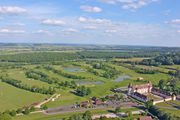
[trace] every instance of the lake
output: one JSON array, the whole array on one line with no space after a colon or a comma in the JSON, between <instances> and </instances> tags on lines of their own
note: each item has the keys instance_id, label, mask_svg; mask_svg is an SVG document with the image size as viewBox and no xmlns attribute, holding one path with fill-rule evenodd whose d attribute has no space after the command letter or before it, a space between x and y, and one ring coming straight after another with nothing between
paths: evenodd
<instances>
[{"instance_id":1,"label":"lake","mask_svg":"<svg viewBox=\"0 0 180 120\"><path fill-rule=\"evenodd\" d=\"M119 76L116 80L115 78L114 82L121 82L122 81L130 78L130 76L126 75L123 75Z\"/></svg>"},{"instance_id":2,"label":"lake","mask_svg":"<svg viewBox=\"0 0 180 120\"><path fill-rule=\"evenodd\" d=\"M70 72L83 72L85 71L79 68L64 68L65 71Z\"/></svg>"}]
</instances>

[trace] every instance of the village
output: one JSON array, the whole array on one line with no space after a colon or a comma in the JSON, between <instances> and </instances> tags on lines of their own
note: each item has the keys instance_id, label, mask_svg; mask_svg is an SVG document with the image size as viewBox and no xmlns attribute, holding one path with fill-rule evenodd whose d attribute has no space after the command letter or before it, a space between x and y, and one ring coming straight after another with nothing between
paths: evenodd
<instances>
[{"instance_id":1,"label":"village","mask_svg":"<svg viewBox=\"0 0 180 120\"><path fill-rule=\"evenodd\" d=\"M140 115L140 117L136 119L139 120L151 120L157 117L146 111L146 107L145 104L150 101L151 101L152 105L155 105L159 103L170 101L180 100L174 93L169 93L166 91L164 91L154 87L152 83L149 80L147 83L138 85L129 83L129 85L127 86L111 89L115 93L102 97L104 98L98 98L94 96L89 99L90 100L80 102L80 103L75 102L77 103L70 105L57 107L55 108L50 108L46 110L40 111L38 112L42 112L47 115L59 114L75 112L80 112L90 110L92 110L105 109L113 111L111 113L103 114L96 114L92 116L92 119L95 120L103 117L106 118L121 118L126 117L130 114L135 115ZM34 103L29 107L41 108L42 105L48 102L52 102L56 100L56 99L62 95L56 94L51 97L41 102L35 103ZM124 108L122 109L138 108L137 110L131 111L123 111L120 109ZM178 107L179 110L179 106L175 106Z\"/></svg>"}]
</instances>

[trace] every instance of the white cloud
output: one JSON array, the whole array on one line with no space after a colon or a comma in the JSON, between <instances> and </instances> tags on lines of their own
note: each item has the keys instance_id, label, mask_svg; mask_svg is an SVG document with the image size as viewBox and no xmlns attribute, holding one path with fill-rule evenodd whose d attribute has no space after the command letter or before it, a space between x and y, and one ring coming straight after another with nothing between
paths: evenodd
<instances>
[{"instance_id":1,"label":"white cloud","mask_svg":"<svg viewBox=\"0 0 180 120\"><path fill-rule=\"evenodd\" d=\"M33 33L44 34L49 34L49 31L45 30L39 30Z\"/></svg>"},{"instance_id":2,"label":"white cloud","mask_svg":"<svg viewBox=\"0 0 180 120\"><path fill-rule=\"evenodd\" d=\"M104 31L106 32L104 33L116 33L118 31L114 29L109 29Z\"/></svg>"},{"instance_id":3,"label":"white cloud","mask_svg":"<svg viewBox=\"0 0 180 120\"><path fill-rule=\"evenodd\" d=\"M160 0L99 0L102 2L109 4L116 4L117 6L117 4L121 6L123 8L121 9L126 9L135 10L144 6L151 4L152 2L156 2Z\"/></svg>"},{"instance_id":4,"label":"white cloud","mask_svg":"<svg viewBox=\"0 0 180 120\"><path fill-rule=\"evenodd\" d=\"M122 8L125 9L133 9L131 10L137 9L152 3L152 2L156 2L159 0L135 0L137 1L132 0L128 2L123 2Z\"/></svg>"},{"instance_id":5,"label":"white cloud","mask_svg":"<svg viewBox=\"0 0 180 120\"><path fill-rule=\"evenodd\" d=\"M86 5L84 6L80 6L80 9L86 12L90 12L97 13L102 12L102 9L98 7L94 6L90 6Z\"/></svg>"},{"instance_id":6,"label":"white cloud","mask_svg":"<svg viewBox=\"0 0 180 120\"><path fill-rule=\"evenodd\" d=\"M115 0L99 0L102 2L109 4L115 4L119 1Z\"/></svg>"},{"instance_id":7,"label":"white cloud","mask_svg":"<svg viewBox=\"0 0 180 120\"><path fill-rule=\"evenodd\" d=\"M61 20L50 19L46 19L44 20L40 23L47 25L61 26L67 24L65 22Z\"/></svg>"},{"instance_id":8,"label":"white cloud","mask_svg":"<svg viewBox=\"0 0 180 120\"><path fill-rule=\"evenodd\" d=\"M78 32L78 30L73 28L70 28L62 30L62 32L74 33Z\"/></svg>"},{"instance_id":9,"label":"white cloud","mask_svg":"<svg viewBox=\"0 0 180 120\"><path fill-rule=\"evenodd\" d=\"M180 19L173 19L169 21L165 21L164 23L169 25L174 28L178 28L179 30L180 26Z\"/></svg>"},{"instance_id":10,"label":"white cloud","mask_svg":"<svg viewBox=\"0 0 180 120\"><path fill-rule=\"evenodd\" d=\"M87 22L89 20L87 18L83 17L79 17L78 21L79 19L79 22Z\"/></svg>"},{"instance_id":11,"label":"white cloud","mask_svg":"<svg viewBox=\"0 0 180 120\"><path fill-rule=\"evenodd\" d=\"M94 30L98 28L95 26L85 26L84 29L89 30Z\"/></svg>"},{"instance_id":12,"label":"white cloud","mask_svg":"<svg viewBox=\"0 0 180 120\"><path fill-rule=\"evenodd\" d=\"M79 17L78 21L79 19L79 22L86 23L102 24L110 24L111 22L111 20L103 19L96 19L83 17Z\"/></svg>"},{"instance_id":13,"label":"white cloud","mask_svg":"<svg viewBox=\"0 0 180 120\"><path fill-rule=\"evenodd\" d=\"M0 29L0 33L8 33L6 34L11 33L17 33L18 34L25 33L25 31L23 30L17 30L5 29Z\"/></svg>"},{"instance_id":14,"label":"white cloud","mask_svg":"<svg viewBox=\"0 0 180 120\"><path fill-rule=\"evenodd\" d=\"M180 33L180 30L177 30L177 33Z\"/></svg>"},{"instance_id":15,"label":"white cloud","mask_svg":"<svg viewBox=\"0 0 180 120\"><path fill-rule=\"evenodd\" d=\"M27 10L23 8L15 6L0 6L0 14L19 14L27 12Z\"/></svg>"},{"instance_id":16,"label":"white cloud","mask_svg":"<svg viewBox=\"0 0 180 120\"><path fill-rule=\"evenodd\" d=\"M21 23L15 23L11 25L20 26L25 26L27 24Z\"/></svg>"},{"instance_id":17,"label":"white cloud","mask_svg":"<svg viewBox=\"0 0 180 120\"><path fill-rule=\"evenodd\" d=\"M171 20L170 23L180 24L180 19L173 19L175 20Z\"/></svg>"}]
</instances>

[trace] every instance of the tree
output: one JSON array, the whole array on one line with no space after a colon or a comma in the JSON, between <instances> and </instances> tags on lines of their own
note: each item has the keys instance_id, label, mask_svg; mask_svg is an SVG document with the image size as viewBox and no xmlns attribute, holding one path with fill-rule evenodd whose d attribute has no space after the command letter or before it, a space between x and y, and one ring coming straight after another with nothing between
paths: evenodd
<instances>
[{"instance_id":1,"label":"tree","mask_svg":"<svg viewBox=\"0 0 180 120\"><path fill-rule=\"evenodd\" d=\"M164 80L160 80L158 84L158 86L160 89L164 89L164 88L166 84Z\"/></svg>"},{"instance_id":2,"label":"tree","mask_svg":"<svg viewBox=\"0 0 180 120\"><path fill-rule=\"evenodd\" d=\"M172 120L172 116L171 118L170 114L164 113L162 117L163 120Z\"/></svg>"},{"instance_id":3,"label":"tree","mask_svg":"<svg viewBox=\"0 0 180 120\"><path fill-rule=\"evenodd\" d=\"M30 109L30 113L31 112L35 111L35 107L33 105Z\"/></svg>"},{"instance_id":4,"label":"tree","mask_svg":"<svg viewBox=\"0 0 180 120\"><path fill-rule=\"evenodd\" d=\"M18 108L16 111L18 114L21 113L22 113L22 108Z\"/></svg>"},{"instance_id":5,"label":"tree","mask_svg":"<svg viewBox=\"0 0 180 120\"><path fill-rule=\"evenodd\" d=\"M26 108L23 112L23 114L28 115L30 112L29 108Z\"/></svg>"},{"instance_id":6,"label":"tree","mask_svg":"<svg viewBox=\"0 0 180 120\"><path fill-rule=\"evenodd\" d=\"M9 112L10 115L14 117L15 115L16 117L16 113L17 114L15 110L13 110Z\"/></svg>"},{"instance_id":7,"label":"tree","mask_svg":"<svg viewBox=\"0 0 180 120\"><path fill-rule=\"evenodd\" d=\"M91 92L90 88L86 88L85 86L81 86L79 87L75 90L75 94L79 96L83 96L81 97L91 94Z\"/></svg>"},{"instance_id":8,"label":"tree","mask_svg":"<svg viewBox=\"0 0 180 120\"><path fill-rule=\"evenodd\" d=\"M115 110L115 112L116 114L122 111L121 107L117 107Z\"/></svg>"},{"instance_id":9,"label":"tree","mask_svg":"<svg viewBox=\"0 0 180 120\"><path fill-rule=\"evenodd\" d=\"M68 119L71 120L84 120L81 115L77 114L73 115Z\"/></svg>"},{"instance_id":10,"label":"tree","mask_svg":"<svg viewBox=\"0 0 180 120\"><path fill-rule=\"evenodd\" d=\"M5 114L0 114L0 120L11 120L11 116L7 113L3 113Z\"/></svg>"},{"instance_id":11,"label":"tree","mask_svg":"<svg viewBox=\"0 0 180 120\"><path fill-rule=\"evenodd\" d=\"M153 101L151 99L149 102L148 100L145 104L146 108L149 109L153 106Z\"/></svg>"},{"instance_id":12,"label":"tree","mask_svg":"<svg viewBox=\"0 0 180 120\"><path fill-rule=\"evenodd\" d=\"M174 91L175 88L177 88L177 80L176 79L172 79L171 81L170 79L170 85Z\"/></svg>"},{"instance_id":13,"label":"tree","mask_svg":"<svg viewBox=\"0 0 180 120\"><path fill-rule=\"evenodd\" d=\"M92 115L90 111L86 111L83 115L83 120L92 120Z\"/></svg>"},{"instance_id":14,"label":"tree","mask_svg":"<svg viewBox=\"0 0 180 120\"><path fill-rule=\"evenodd\" d=\"M175 77L179 79L180 81L180 68L178 68L175 73Z\"/></svg>"},{"instance_id":15,"label":"tree","mask_svg":"<svg viewBox=\"0 0 180 120\"><path fill-rule=\"evenodd\" d=\"M89 88L87 88L87 95L91 94L91 89Z\"/></svg>"},{"instance_id":16,"label":"tree","mask_svg":"<svg viewBox=\"0 0 180 120\"><path fill-rule=\"evenodd\" d=\"M131 111L128 111L126 112L128 116L128 120L133 120L133 116Z\"/></svg>"},{"instance_id":17,"label":"tree","mask_svg":"<svg viewBox=\"0 0 180 120\"><path fill-rule=\"evenodd\" d=\"M43 105L41 108L41 109L46 110L48 109L47 105Z\"/></svg>"}]
</instances>

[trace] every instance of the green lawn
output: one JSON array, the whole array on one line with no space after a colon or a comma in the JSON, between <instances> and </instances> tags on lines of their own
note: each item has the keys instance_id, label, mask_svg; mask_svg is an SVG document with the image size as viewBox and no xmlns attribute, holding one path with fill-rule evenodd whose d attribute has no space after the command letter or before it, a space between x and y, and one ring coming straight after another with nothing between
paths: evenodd
<instances>
[{"instance_id":1,"label":"green lawn","mask_svg":"<svg viewBox=\"0 0 180 120\"><path fill-rule=\"evenodd\" d=\"M21 89L16 88L5 83L0 82L0 112L7 110L17 109L18 108L32 104L34 102L36 102L44 100L47 96L45 95L29 92Z\"/></svg>"},{"instance_id":2,"label":"green lawn","mask_svg":"<svg viewBox=\"0 0 180 120\"><path fill-rule=\"evenodd\" d=\"M120 71L121 71L120 75L124 74L128 75L132 78L123 81L121 82L113 82L113 79L108 79L101 77L95 75L87 71L87 68L91 66L82 61L77 61L79 62L65 62L60 65L52 65L54 68L63 70L63 67L70 67L81 68L85 71L83 72L73 72L63 71L65 72L76 75L87 77L88 78L80 81L102 81L105 83L98 85L86 85L86 86L91 88L92 93L88 96L82 97L77 96L72 93L71 94L72 89L66 88L57 90L57 93L61 94L61 95L56 101L47 103L47 105L49 108L53 107L57 107L63 105L68 105L87 100L92 96L101 97L105 96L109 94L113 94L114 93L109 90L112 88L117 87L121 87L126 86L131 82L135 84L141 84L145 81L136 81L138 77L142 77L146 80L156 84L158 83L158 81L162 79L166 80L170 79L168 74L161 73L153 74L141 74L137 73L133 70L127 68L127 67L115 65L110 62L106 62L107 65L114 67ZM7 109L13 109L24 106L25 105L42 100L46 97L48 96L45 95L37 94L25 91L11 86L4 83L0 83L1 96L0 97L0 106L1 110L0 111L3 111ZM39 86L43 86L47 87L50 86L49 84L36 80L26 78L25 73L25 71L21 68L16 68L14 69L7 69L6 71L10 77L15 79L20 80L24 83L32 86L34 85ZM53 77L57 78L61 81L67 81L67 80L71 81L74 79L70 79L54 73L50 71L46 70L42 67L38 68L35 67L38 66L42 66L39 64L37 65L25 65L23 66L27 69L36 69L46 74L50 77L53 78ZM106 71L100 69L96 69L97 71L101 73L105 72ZM160 69L164 69L166 68L162 68Z\"/></svg>"},{"instance_id":3,"label":"green lawn","mask_svg":"<svg viewBox=\"0 0 180 120\"><path fill-rule=\"evenodd\" d=\"M47 87L50 85L48 84L47 83L32 79L27 78L25 75L25 71L21 69L8 69L7 72L10 78L11 78L22 81L22 83L27 84L31 86Z\"/></svg>"},{"instance_id":4,"label":"green lawn","mask_svg":"<svg viewBox=\"0 0 180 120\"><path fill-rule=\"evenodd\" d=\"M111 64L110 65L115 67L119 70L125 74L129 75L133 78L130 79L135 80L137 80L138 77L143 77L144 79L145 80L150 81L155 84L156 84L160 81L158 80L164 79L162 80L167 80L171 77L168 75L163 73L151 74L144 74L136 73L135 71L122 66L119 66ZM132 82L134 82L133 80Z\"/></svg>"},{"instance_id":5,"label":"green lawn","mask_svg":"<svg viewBox=\"0 0 180 120\"><path fill-rule=\"evenodd\" d=\"M180 117L180 110L169 109L165 108L161 108L159 109L167 113Z\"/></svg>"},{"instance_id":6,"label":"green lawn","mask_svg":"<svg viewBox=\"0 0 180 120\"><path fill-rule=\"evenodd\" d=\"M174 109L172 108L175 108L171 105L164 102L162 103L157 104L155 105L163 111L167 113L169 113L173 115L179 116L180 118L180 110ZM168 101L172 103L173 103L177 105L180 105L180 101L176 100L177 101ZM162 108L165 107L167 108ZM169 107L169 108L168 109L168 107Z\"/></svg>"}]
</instances>

